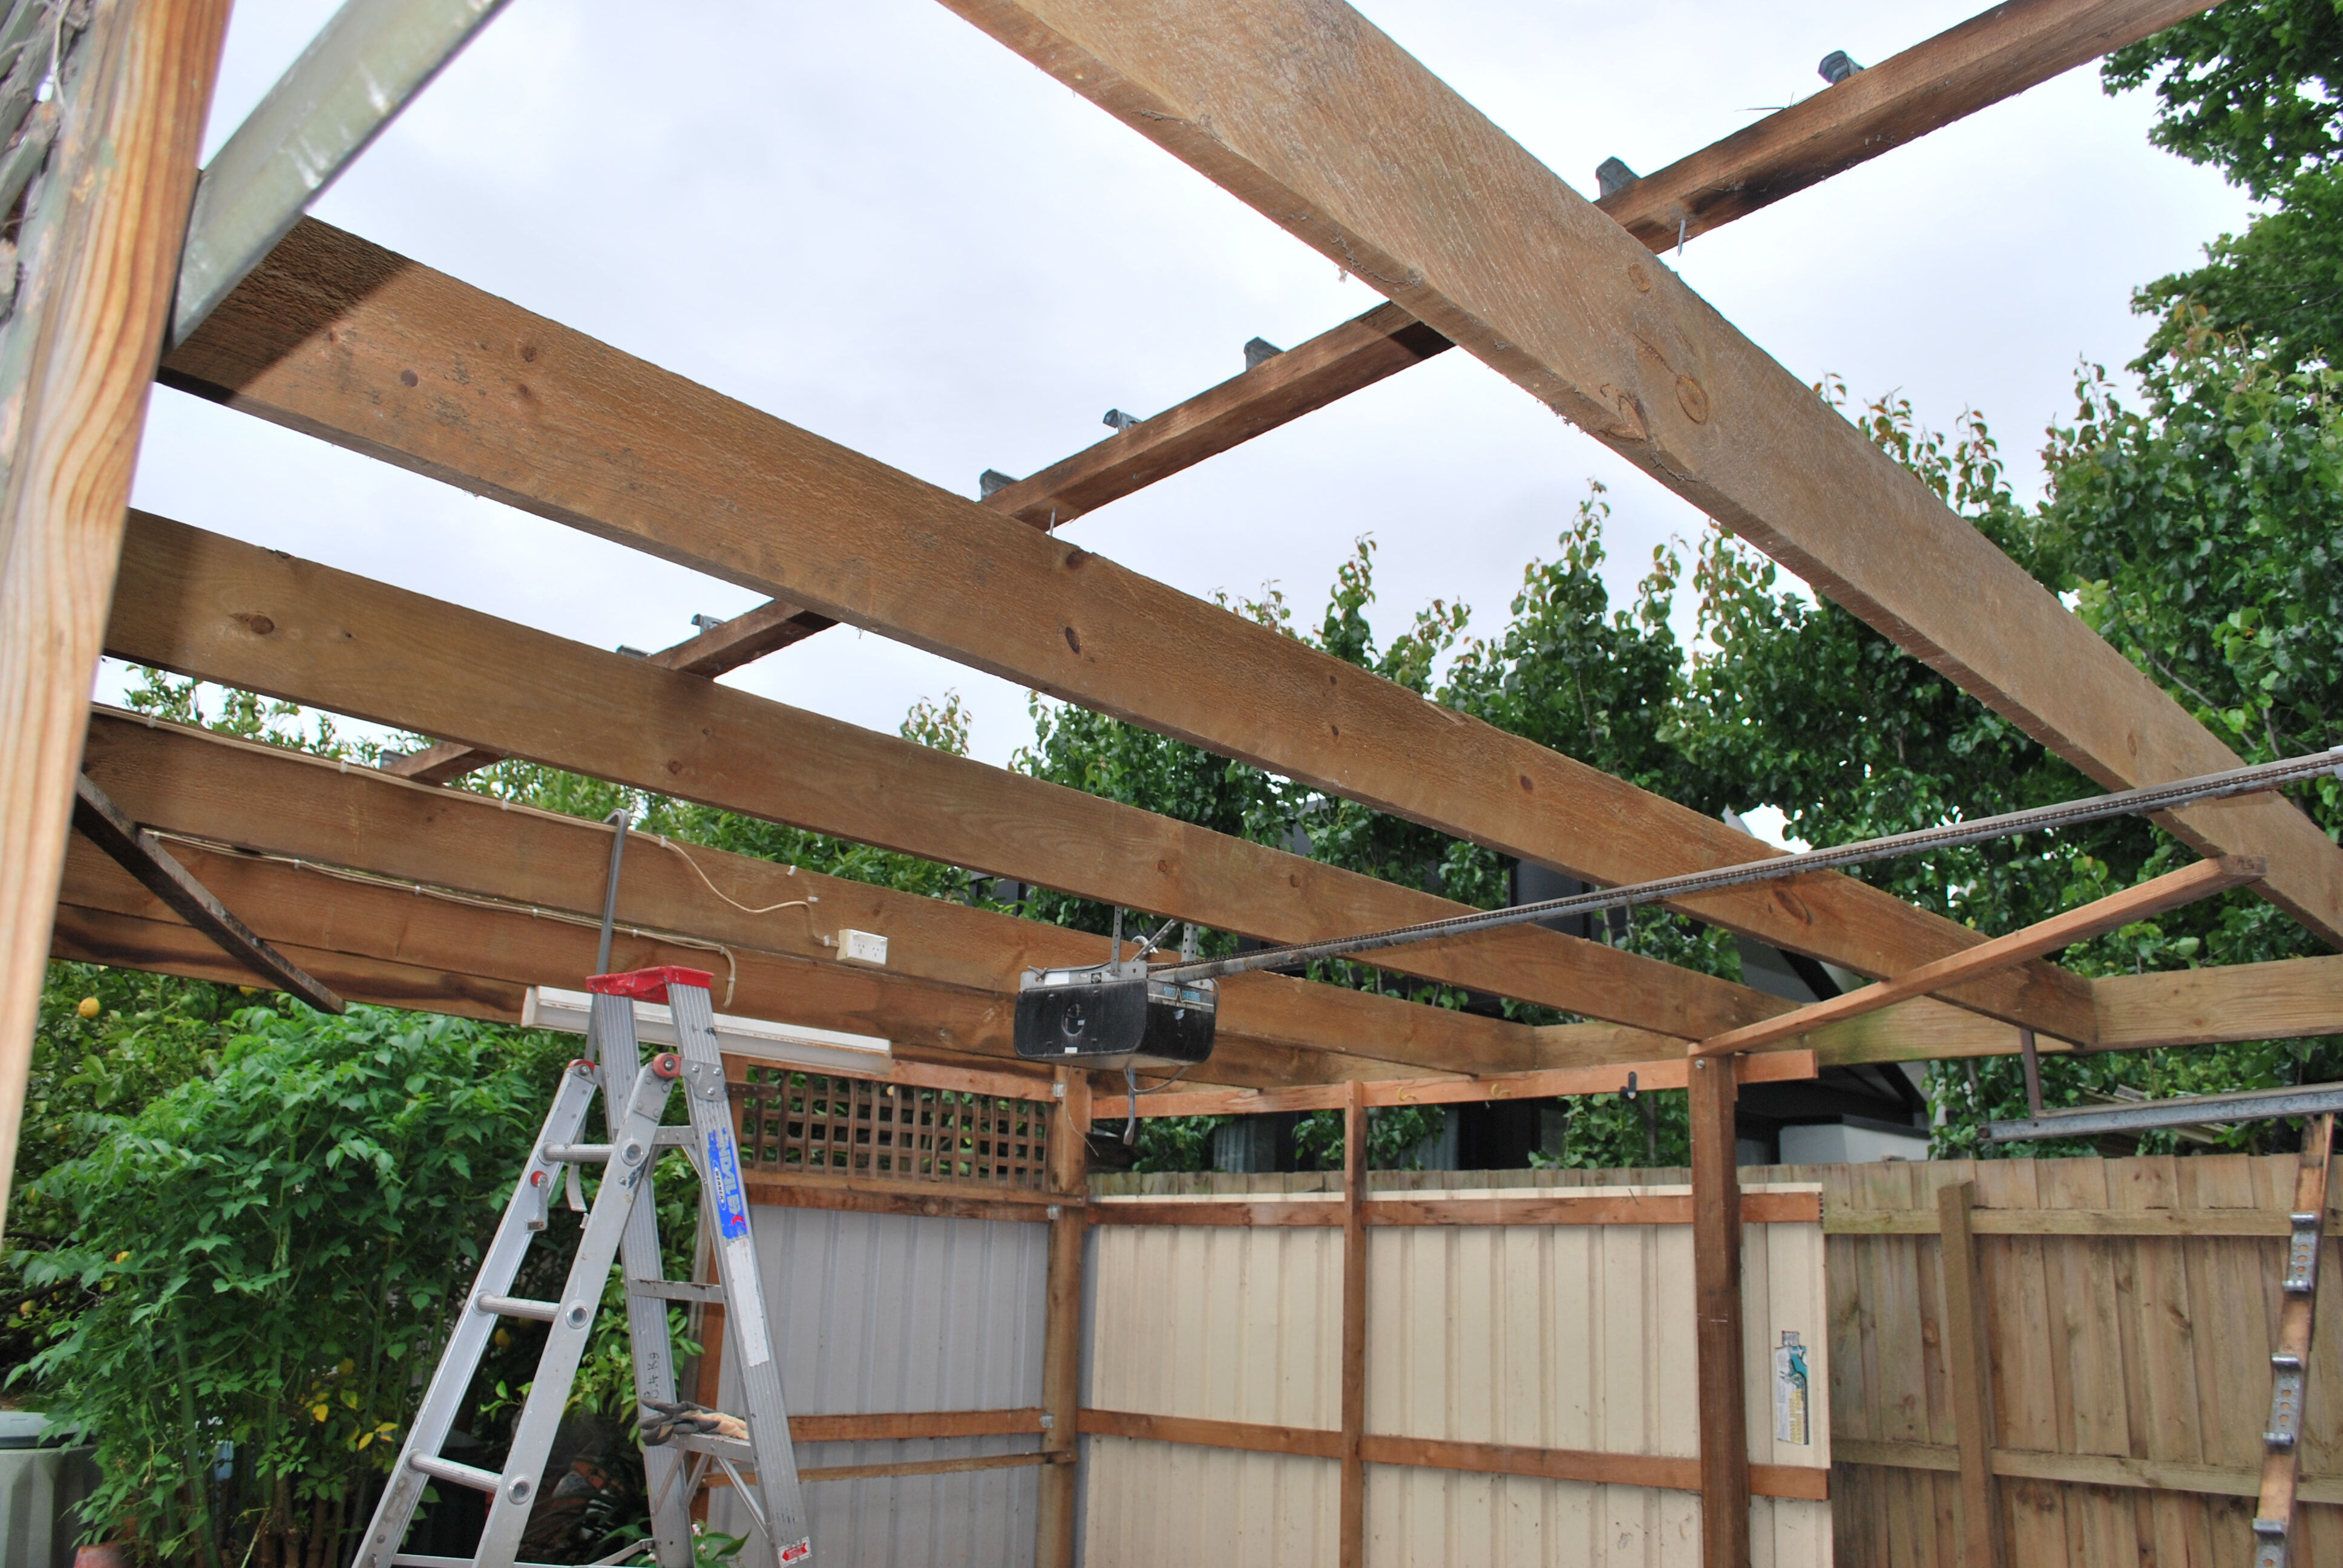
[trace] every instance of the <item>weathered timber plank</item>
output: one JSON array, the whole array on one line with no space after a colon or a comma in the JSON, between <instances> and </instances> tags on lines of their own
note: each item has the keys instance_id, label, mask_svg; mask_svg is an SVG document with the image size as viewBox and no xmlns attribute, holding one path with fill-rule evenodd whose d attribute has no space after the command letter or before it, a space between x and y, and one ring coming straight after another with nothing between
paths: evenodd
<instances>
[{"instance_id":1,"label":"weathered timber plank","mask_svg":"<svg viewBox=\"0 0 2343 1568\"><path fill-rule=\"evenodd\" d=\"M2259 1484L2258 1472L2238 1468L2186 1464L2136 1457L1996 1448L1991 1457L1996 1476L2091 1486L2140 1489L2245 1498L2256 1497ZM1834 1439L1835 1462L1853 1465L1957 1473L1960 1462L1958 1447L1859 1439ZM2305 1479L2298 1483L2298 1498L2304 1502L2343 1505L2343 1478Z\"/></svg>"},{"instance_id":2,"label":"weathered timber plank","mask_svg":"<svg viewBox=\"0 0 2343 1568\"><path fill-rule=\"evenodd\" d=\"M315 974L299 952L324 950L453 975L484 975L508 982L518 990L532 984L574 988L593 968L597 932L588 925L538 919L526 905L487 910L422 898L405 889L353 883L267 860L189 849L189 866L236 901L254 928ZM725 954L628 928L617 933L612 961L628 970L670 964L716 969L720 1010L889 1038L902 1050L1014 1060L1007 999L849 966L825 965L739 947ZM163 914L161 903L94 849L78 842L69 849L64 901L150 920ZM1332 1058L1227 1035L1219 1040L1211 1070L1223 1081L1291 1082L1327 1071ZM1345 1057L1344 1065L1386 1077L1411 1070L1404 1066Z\"/></svg>"},{"instance_id":3,"label":"weathered timber plank","mask_svg":"<svg viewBox=\"0 0 2343 1568\"><path fill-rule=\"evenodd\" d=\"M121 656L362 718L467 740L491 739L540 762L1229 930L1282 942L1455 913L1463 906L680 675L141 513L133 513L107 646ZM1411 972L1680 1037L1705 1032L1698 1020L1744 1021L1784 1010L1779 999L1527 925L1502 933L1403 950ZM1517 1056L1488 1065L1506 1070L1534 1065Z\"/></svg>"},{"instance_id":4,"label":"weathered timber plank","mask_svg":"<svg viewBox=\"0 0 2343 1568\"><path fill-rule=\"evenodd\" d=\"M2122 45L2202 7L2194 0L2021 0L1994 9L1872 67L1835 93L1809 97L1594 203L1649 248L1662 252ZM982 504L1039 528L1054 528L1448 349L1449 340L1388 302L983 499ZM728 623L693 641L697 672L715 675L835 623L775 602L749 613L754 628ZM767 642L758 635L795 618L790 632Z\"/></svg>"},{"instance_id":5,"label":"weathered timber plank","mask_svg":"<svg viewBox=\"0 0 2343 1568\"><path fill-rule=\"evenodd\" d=\"M1721 317L1638 243L1349 6L1316 0L944 0L950 7L1373 286L2111 789L2235 768L2235 755L1976 528ZM2187 809L2158 819L2201 853L2266 856L2273 869L2261 891L2329 942L2343 943L2343 852L2288 801L2268 797Z\"/></svg>"},{"instance_id":6,"label":"weathered timber plank","mask_svg":"<svg viewBox=\"0 0 2343 1568\"><path fill-rule=\"evenodd\" d=\"M1043 1431L1041 1407L1010 1409L905 1412L868 1412L791 1416L788 1422L792 1442L818 1442L949 1438L976 1436L1031 1434Z\"/></svg>"},{"instance_id":7,"label":"weathered timber plank","mask_svg":"<svg viewBox=\"0 0 2343 1568\"><path fill-rule=\"evenodd\" d=\"M48 29L74 63L56 74L44 110L58 127L27 208L9 236L13 313L0 360L0 820L10 839L0 863L0 1224L5 1223L82 733L155 366L165 331L229 6L227 0L122 0L78 9L73 36L63 6L27 25ZM19 152L37 152L28 132Z\"/></svg>"},{"instance_id":8,"label":"weathered timber plank","mask_svg":"<svg viewBox=\"0 0 2343 1568\"><path fill-rule=\"evenodd\" d=\"M2261 879L2267 864L2255 857L2225 857L2196 863L2057 915L1966 950L1860 990L1808 1005L1788 1014L1744 1027L1700 1043L1692 1054L1708 1058L1767 1048L1816 1027L1873 1011L1907 999L1936 991L1990 970L2037 958L2169 910Z\"/></svg>"},{"instance_id":9,"label":"weathered timber plank","mask_svg":"<svg viewBox=\"0 0 2343 1568\"><path fill-rule=\"evenodd\" d=\"M254 977L196 931L176 920L149 919L64 902L55 907L49 956L72 961L91 962L241 986L253 984ZM282 950L349 1000L518 1024L526 987L512 981L281 943Z\"/></svg>"},{"instance_id":10,"label":"weathered timber plank","mask_svg":"<svg viewBox=\"0 0 2343 1568\"><path fill-rule=\"evenodd\" d=\"M147 822L206 839L599 918L610 829L603 825L387 779L377 772L100 709L91 717L88 766ZM1060 928L637 834L629 843L618 908L618 922L795 957L846 974L892 974L1011 996L1024 968L1095 962L1105 956L1103 940ZM1415 1067L1454 1068L1607 1045L1625 1031L1578 1025L1535 1037L1523 1026L1280 976L1239 977L1222 990L1221 1026L1231 1036L1322 1051L1389 1052ZM890 936L890 964L883 972L844 963L820 933L844 926Z\"/></svg>"},{"instance_id":11,"label":"weathered timber plank","mask_svg":"<svg viewBox=\"0 0 2343 1568\"><path fill-rule=\"evenodd\" d=\"M1113 564L315 222L304 223L170 360L166 379L189 390L683 563L1383 809L1605 884L1745 860L1765 849L1745 835ZM1874 975L1893 974L1976 943L1976 934L1845 878L1829 875L1688 900L1686 912ZM2086 1043L2095 1024L2081 980L2038 965L1991 978L1948 999ZM470 710L410 729L518 754L501 716Z\"/></svg>"}]
</instances>

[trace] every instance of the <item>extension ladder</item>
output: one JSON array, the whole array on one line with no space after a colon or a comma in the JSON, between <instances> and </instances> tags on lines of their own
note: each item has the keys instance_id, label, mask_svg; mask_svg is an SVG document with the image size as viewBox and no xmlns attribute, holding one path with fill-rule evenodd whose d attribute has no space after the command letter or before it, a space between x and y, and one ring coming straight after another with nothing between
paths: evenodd
<instances>
[{"instance_id":1,"label":"extension ladder","mask_svg":"<svg viewBox=\"0 0 2343 1568\"><path fill-rule=\"evenodd\" d=\"M688 1568L693 1560L688 1504L710 1462L725 1471L767 1542L776 1568L799 1568L811 1558L799 1481L769 1334L709 990L712 977L696 970L665 968L593 977L590 1056L598 1040L601 1060L571 1061L379 1501L357 1562L360 1568L519 1568L515 1559L613 1261L623 1257L637 1396L648 1407L671 1406L676 1395L667 1320L669 1302L719 1304L744 1396L746 1439L679 1432L643 1450L653 1529L650 1545L661 1568ZM500 1319L539 1320L551 1326L500 1473L447 1460L439 1452ZM650 1175L661 1149L685 1147L701 1177L701 1225L711 1228L717 1284L665 1280ZM518 1300L508 1294L534 1233L547 1229L553 1188L583 1166L604 1172L558 1301ZM426 1483L469 1486L492 1499L475 1556L458 1559L401 1551ZM640 1064L633 1012L635 1000L668 1002L680 1049ZM598 1087L605 1093L606 1143L578 1141ZM660 1127L670 1091L682 1081L690 1127Z\"/></svg>"}]
</instances>

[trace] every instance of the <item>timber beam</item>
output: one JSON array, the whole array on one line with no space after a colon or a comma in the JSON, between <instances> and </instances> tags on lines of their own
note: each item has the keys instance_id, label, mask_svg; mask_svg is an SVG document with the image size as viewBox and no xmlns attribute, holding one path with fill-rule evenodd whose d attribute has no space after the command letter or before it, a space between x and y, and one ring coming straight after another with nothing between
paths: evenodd
<instances>
[{"instance_id":1,"label":"timber beam","mask_svg":"<svg viewBox=\"0 0 2343 1568\"><path fill-rule=\"evenodd\" d=\"M468 793L434 789L305 755L99 709L89 723L87 766L146 821L221 849L232 867L236 850L326 868L357 868L391 882L380 909L396 924L415 918L414 885L538 911L581 932L599 916L611 829ZM719 969L709 946L736 954L764 953L811 967L800 1021L914 1041L951 1027L952 1010L880 1015L886 987L903 981L969 994L953 1008L980 1007L993 1030L1006 1015L1022 970L1096 962L1105 956L1101 938L636 832L623 865L615 913L620 930L672 933L703 944L696 952L644 960ZM1222 1032L1266 1045L1434 1072L1540 1070L1625 1054L1631 1060L1682 1052L1680 1040L1600 1024L1542 1030L1279 975L1238 976L1222 990ZM824 935L845 926L890 938L886 970L846 962ZM590 967L590 950L573 970L526 968L532 980L573 988ZM302 927L299 940L330 947L323 930ZM486 963L442 951L434 961ZM319 897L350 884L318 881Z\"/></svg>"},{"instance_id":2,"label":"timber beam","mask_svg":"<svg viewBox=\"0 0 2343 1568\"><path fill-rule=\"evenodd\" d=\"M165 366L170 384L729 579L1414 821L1607 886L1745 861L1765 849L1726 826L1302 645L314 221L305 221ZM1892 975L1976 944L1977 934L1843 876L1686 900L1682 912L1875 976ZM2040 963L1978 980L1948 999L2061 1039L2085 1038L2094 1023L2082 981ZM389 720L452 741L522 753L485 711Z\"/></svg>"},{"instance_id":3,"label":"timber beam","mask_svg":"<svg viewBox=\"0 0 2343 1568\"><path fill-rule=\"evenodd\" d=\"M1594 204L1652 251L1664 252L2201 10L2201 0L2020 0L2002 5L1606 196ZM1398 305L1387 302L982 499L980 504L1043 529L1056 528L1445 351L1454 345ZM668 652L696 649L695 672L719 675L836 623L776 600ZM448 769L453 750L409 772Z\"/></svg>"},{"instance_id":4,"label":"timber beam","mask_svg":"<svg viewBox=\"0 0 2343 1568\"><path fill-rule=\"evenodd\" d=\"M1966 520L1727 322L1647 251L1363 17L1332 0L945 0L948 5L1413 312L2108 788L2134 787L2237 767L2235 754ZM2288 801L2266 796L2160 814L2157 820L2204 855L2260 855L2269 864L2261 892L2329 944L2343 944L2343 851ZM1176 723L1171 704L1158 704L1147 721ZM1454 829L1483 838L1491 825L1474 821Z\"/></svg>"},{"instance_id":5,"label":"timber beam","mask_svg":"<svg viewBox=\"0 0 2343 1568\"><path fill-rule=\"evenodd\" d=\"M254 926L297 962L358 999L518 1022L522 992L531 984L573 988L592 970L598 934L591 921L558 922L520 905L468 906L235 853L189 849L188 862L208 882L236 898ZM906 1059L999 1067L1015 1064L1008 999L740 949L711 954L709 944L625 928L614 936L612 964L629 969L674 964L713 970L724 1010L886 1037ZM77 840L68 848L54 955L241 983L256 978L167 914L164 905L98 851ZM1364 1057L1342 1058L1231 1033L1217 1041L1209 1081L1257 1088L1342 1077L1403 1078L1427 1070ZM387 980L385 995L368 981Z\"/></svg>"},{"instance_id":6,"label":"timber beam","mask_svg":"<svg viewBox=\"0 0 2343 1568\"><path fill-rule=\"evenodd\" d=\"M152 833L139 827L85 774L77 779L74 819L76 829L219 949L270 984L290 990L318 1010L336 1014L345 1011L345 1004L329 990L277 952L219 902Z\"/></svg>"},{"instance_id":7,"label":"timber beam","mask_svg":"<svg viewBox=\"0 0 2343 1568\"><path fill-rule=\"evenodd\" d=\"M1461 912L1455 903L826 718L137 512L133 513L107 648L120 657L407 729L479 740L552 766L1271 941L1344 934ZM1405 972L1686 1040L1786 1011L1788 1003L1740 986L1532 926L1404 950ZM2076 1006L2038 1030L2062 1039L2093 1025L2080 980Z\"/></svg>"},{"instance_id":8,"label":"timber beam","mask_svg":"<svg viewBox=\"0 0 2343 1568\"><path fill-rule=\"evenodd\" d=\"M1791 1012L1702 1042L1692 1054L1698 1059L1769 1048L1813 1030L1929 993L1990 969L2046 955L2163 912L2259 880L2267 869L2258 858L2226 858L2201 861L2047 919L1953 957L1864 989L1813 1003Z\"/></svg>"}]
</instances>

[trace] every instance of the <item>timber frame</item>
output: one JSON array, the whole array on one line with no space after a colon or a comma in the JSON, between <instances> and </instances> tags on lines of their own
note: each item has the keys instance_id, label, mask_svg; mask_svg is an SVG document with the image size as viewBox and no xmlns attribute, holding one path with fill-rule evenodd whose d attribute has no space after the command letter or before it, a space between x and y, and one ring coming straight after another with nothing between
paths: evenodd
<instances>
[{"instance_id":1,"label":"timber frame","mask_svg":"<svg viewBox=\"0 0 2343 1568\"><path fill-rule=\"evenodd\" d=\"M29 212L28 285L0 335L5 519L0 522L0 798L7 951L0 977L0 1216L45 964L53 955L513 1021L529 985L574 986L591 965L611 830L448 786L506 756L1276 943L1321 939L1456 913L1448 901L749 696L714 678L842 623L890 637L1515 857L1607 886L1736 863L1767 851L1729 828L1141 577L1060 532L1122 497L1454 347L1485 362L2111 789L2235 767L2224 744L1655 260L1664 250L2205 8L2202 0L2015 0L1589 203L1339 0L942 0L959 15L1373 286L1387 303L979 500L952 495L314 219L245 206L216 164L197 203L193 165L227 9L222 0L100 0L65 94L75 111ZM2177 903L2248 887L2331 945L2343 941L2343 852L2288 800L2270 795L2159 817L2203 861L2029 930L1989 938L1835 873L1694 899L1678 912L1883 982L1813 1008L1530 925L1378 954L1390 972L1559 1010L1587 1021L1544 1029L1265 972L1227 981L1212 1065L1148 1114L1343 1110L1355 1162L1371 1105L1612 1091L1624 1070L1692 1093L1694 1189L1668 1212L1696 1237L1703 1451L1656 1483L1700 1490L1706 1563L1745 1563L1752 1475L1744 1448L1733 1107L1741 1084L1842 1064L2059 1050L2136 1049L2343 1032L2343 958L2089 980L2050 961L2067 944ZM1041 1433L1042 1491L1041 1562L1071 1563L1078 1430L1319 1453L1343 1465L1344 1568L1360 1562L1359 1479L1367 1462L1564 1474L1566 1456L1376 1451L1346 1392L1342 1432L1136 1432L1150 1418L1081 1409L1071 1350L1085 1223L1328 1223L1358 1241L1369 1223L1564 1222L1367 1201L1360 1170L1339 1204L1084 1211L1086 1130L1121 1102L1013 1060L1008 1021L1020 970L1102 958L1095 937L687 845L636 840L617 892L617 968L681 962L719 970L727 1010L890 1037L905 1076L1053 1102L1047 1194L920 1199L1051 1225L1044 1408L971 1413L952 1430ZM150 379L769 594L769 603L649 658L626 658L126 508ZM382 769L356 769L87 705L99 651L435 738ZM189 206L271 237L240 259L203 245L204 307L166 319ZM111 809L109 854L68 832L77 784ZM848 926L890 936L885 967L846 962L832 936ZM882 1208L896 1199L847 1182L793 1201ZM402 77L417 89L490 5ZM1207 678L1168 677L1157 651L1169 638ZM106 164L85 146L97 122L129 156ZM1364 1348L1345 1308L1344 1378Z\"/></svg>"}]
</instances>

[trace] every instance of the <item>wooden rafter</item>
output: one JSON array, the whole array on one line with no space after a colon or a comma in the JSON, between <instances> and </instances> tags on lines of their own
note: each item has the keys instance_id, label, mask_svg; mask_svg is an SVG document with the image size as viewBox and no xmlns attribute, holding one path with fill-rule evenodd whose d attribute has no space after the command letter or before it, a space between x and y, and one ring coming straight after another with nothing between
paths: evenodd
<instances>
[{"instance_id":1,"label":"wooden rafter","mask_svg":"<svg viewBox=\"0 0 2343 1568\"><path fill-rule=\"evenodd\" d=\"M1665 251L2203 9L2201 0L2024 0L1996 7L1873 66L1834 93L1811 96L1597 200L1594 204L1653 251ZM980 503L1039 528L1056 528L1453 347L1452 342L1395 304L1385 303L986 498ZM714 677L836 623L775 600L654 658L689 653L689 661L669 665ZM396 770L433 782L495 759L476 748L437 748Z\"/></svg>"},{"instance_id":2,"label":"wooden rafter","mask_svg":"<svg viewBox=\"0 0 2343 1568\"><path fill-rule=\"evenodd\" d=\"M2109 788L2167 781L2237 766L2231 751L1971 525L1726 322L1644 248L1366 21L1335 4L1228 0L945 0L955 9L1400 303ZM2201 853L2261 854L2271 865L2262 892L2329 943L2343 943L2343 852L2288 801L2268 797L2169 813L2157 819Z\"/></svg>"},{"instance_id":3,"label":"wooden rafter","mask_svg":"<svg viewBox=\"0 0 2343 1568\"><path fill-rule=\"evenodd\" d=\"M2041 957L2139 920L2259 880L2267 869L2259 858L2231 857L2199 862L2052 917L1957 955L1867 987L1703 1041L1692 1054L1700 1059L1765 1049L1828 1024L1856 1017L1968 979L1993 968Z\"/></svg>"},{"instance_id":4,"label":"wooden rafter","mask_svg":"<svg viewBox=\"0 0 2343 1568\"><path fill-rule=\"evenodd\" d=\"M584 919L599 916L609 829L470 794L437 791L284 750L100 711L90 723L89 767L146 819L179 835L328 867L358 867L384 877ZM950 1025L950 1011L879 1016L876 991L899 980L980 994L986 1008L1002 1008L1025 968L1097 961L1104 944L1079 932L693 846L686 851L638 833L625 860L617 914L621 927L676 932L735 950L796 960L822 972L807 982L807 1004L826 1010L802 1021L891 1036ZM1398 1062L1413 1070L1556 1068L1575 1061L1681 1052L1671 1038L1594 1024L1545 1030L1275 975L1241 977L1223 990L1222 1024L1232 1036L1284 1048ZM844 964L819 937L844 926L890 936L887 970ZM576 976L530 968L528 979L575 987ZM394 913L415 906L395 885L380 907Z\"/></svg>"},{"instance_id":5,"label":"wooden rafter","mask_svg":"<svg viewBox=\"0 0 2343 1568\"><path fill-rule=\"evenodd\" d=\"M346 1006L333 992L271 947L227 909L148 831L139 827L85 774L77 779L74 818L75 829L176 913L228 955L271 985L291 990L317 1009L338 1015Z\"/></svg>"},{"instance_id":6,"label":"wooden rafter","mask_svg":"<svg viewBox=\"0 0 2343 1568\"><path fill-rule=\"evenodd\" d=\"M167 364L173 384L679 561L1424 824L1607 885L1745 860L1764 849L1742 833L1283 637L323 226L309 222L296 231ZM1872 975L1895 974L1976 943L1976 934L1847 878L1825 876L1686 901L1684 913ZM2042 964L1989 978L1947 999L2066 1040L2093 1027L2082 981ZM423 733L519 751L478 706L443 719L393 719ZM410 666L427 656L410 640L400 650ZM511 667L488 660L472 678Z\"/></svg>"},{"instance_id":7,"label":"wooden rafter","mask_svg":"<svg viewBox=\"0 0 2343 1568\"><path fill-rule=\"evenodd\" d=\"M589 922L573 926L536 916L526 907L486 909L423 900L404 890L353 884L266 860L189 849L189 868L236 900L253 927L302 968L352 999L518 1021L522 991L529 985L572 987L593 967L597 934ZM1003 1066L1013 1062L1009 1007L1001 997L737 948L729 953L628 930L613 941L614 964L631 969L672 964L712 970L726 1010L886 1037L912 1060ZM165 906L98 852L76 840L67 853L55 955L248 984L256 977L165 912ZM1263 1086L1353 1075L1393 1079L1426 1070L1363 1056L1340 1057L1246 1037L1231 1030L1216 1045L1209 1082ZM387 995L368 982L377 973L391 984Z\"/></svg>"},{"instance_id":8,"label":"wooden rafter","mask_svg":"<svg viewBox=\"0 0 2343 1568\"><path fill-rule=\"evenodd\" d=\"M424 732L488 739L538 761L1273 941L1354 931L1457 911L1448 901L870 731L138 513L133 518L108 648L123 657ZM1779 999L1557 933L1523 926L1501 937L1406 950L1407 972L1690 1040L1787 1010ZM2060 1021L2087 1030L2088 991Z\"/></svg>"}]
</instances>

